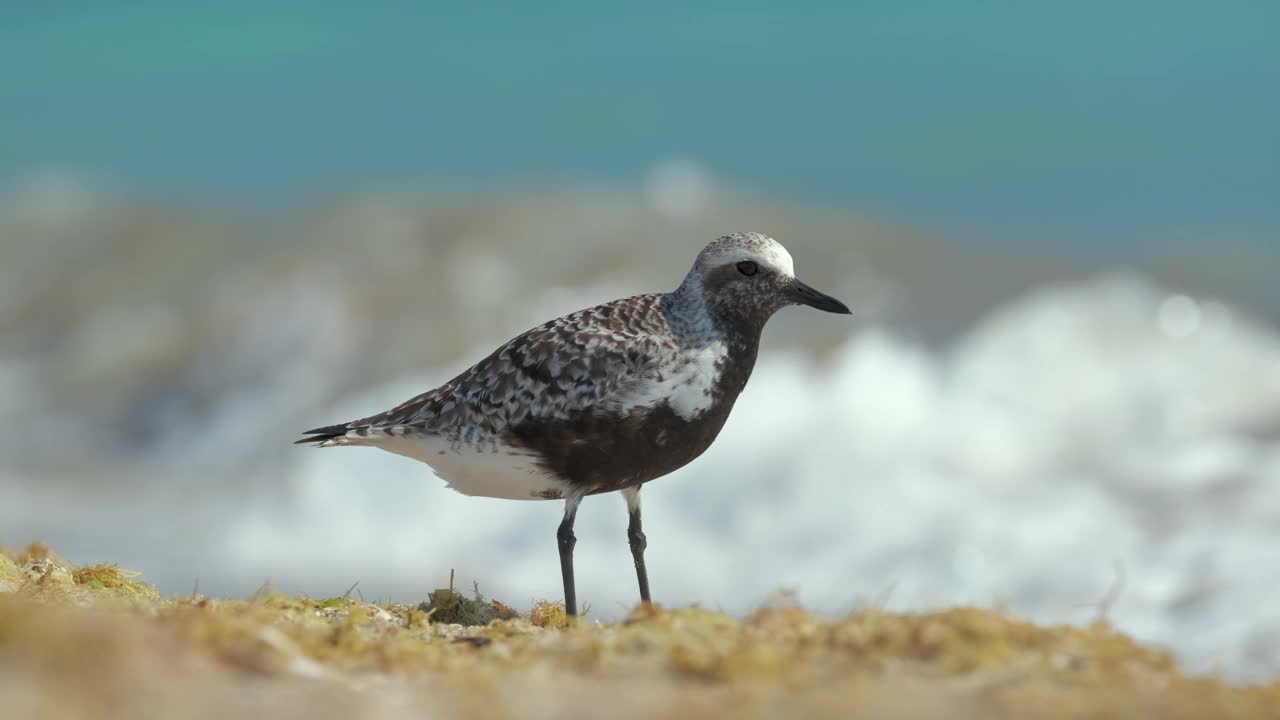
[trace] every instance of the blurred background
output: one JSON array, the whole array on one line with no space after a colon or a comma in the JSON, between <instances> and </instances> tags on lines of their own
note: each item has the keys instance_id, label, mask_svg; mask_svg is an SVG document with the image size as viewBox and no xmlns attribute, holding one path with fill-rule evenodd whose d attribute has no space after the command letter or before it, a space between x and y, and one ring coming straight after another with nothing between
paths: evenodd
<instances>
[{"instance_id":1,"label":"blurred background","mask_svg":"<svg viewBox=\"0 0 1280 720\"><path fill-rule=\"evenodd\" d=\"M701 459L645 490L650 572L656 600L744 612L784 589L815 610L838 613L870 604L903 611L961 603L999 604L1038 621L1084 623L1102 615L1142 640L1169 645L1188 667L1246 678L1280 672L1280 510L1280 5L1269 3L808 3L651 3L614 9L587 3L327 3L107 4L70 1L0 10L0 464L0 545L43 540L75 562L119 562L167 592L243 597L265 583L322 598L356 588L365 598L413 601L456 578L516 607L561 595L554 535L562 504L463 498L414 462L372 449L317 450L290 445L300 430L371 414L447 379L511 336L550 316L625 295L674 288L705 241L734 230L766 231L788 245L802 277L856 307L855 320L793 309L770 322L757 372L719 440ZM586 501L578 522L579 596L601 620L621 616L636 599L621 499L606 495Z\"/></svg>"}]
</instances>

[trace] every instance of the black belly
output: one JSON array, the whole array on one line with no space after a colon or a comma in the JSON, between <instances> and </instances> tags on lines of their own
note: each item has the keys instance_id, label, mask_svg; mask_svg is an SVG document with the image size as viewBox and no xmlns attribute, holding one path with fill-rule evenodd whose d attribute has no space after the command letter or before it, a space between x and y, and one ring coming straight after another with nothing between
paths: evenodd
<instances>
[{"instance_id":1,"label":"black belly","mask_svg":"<svg viewBox=\"0 0 1280 720\"><path fill-rule=\"evenodd\" d=\"M685 420L664 404L641 414L619 416L584 413L573 420L525 422L509 431L509 440L536 452L547 469L587 494L610 492L641 484L673 472L699 456L710 446L723 426L733 404L732 400L713 404L706 413L692 420Z\"/></svg>"}]
</instances>

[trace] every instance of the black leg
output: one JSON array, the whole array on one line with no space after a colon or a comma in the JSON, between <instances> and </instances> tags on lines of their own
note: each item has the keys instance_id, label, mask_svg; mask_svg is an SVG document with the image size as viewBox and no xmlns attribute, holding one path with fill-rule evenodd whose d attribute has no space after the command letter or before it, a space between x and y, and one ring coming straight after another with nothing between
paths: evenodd
<instances>
[{"instance_id":1,"label":"black leg","mask_svg":"<svg viewBox=\"0 0 1280 720\"><path fill-rule=\"evenodd\" d=\"M644 558L644 552L647 546L647 539L642 529L639 496L639 486L622 490L629 510L628 539L635 566L641 599L645 603L651 602L647 571Z\"/></svg>"},{"instance_id":2,"label":"black leg","mask_svg":"<svg viewBox=\"0 0 1280 720\"><path fill-rule=\"evenodd\" d=\"M573 565L573 550L576 543L576 538L573 532L573 526L576 515L576 510L582 498L579 497L566 498L566 507L564 517L557 531L557 535L563 582L566 613L570 616L576 616L577 612L576 596Z\"/></svg>"}]
</instances>

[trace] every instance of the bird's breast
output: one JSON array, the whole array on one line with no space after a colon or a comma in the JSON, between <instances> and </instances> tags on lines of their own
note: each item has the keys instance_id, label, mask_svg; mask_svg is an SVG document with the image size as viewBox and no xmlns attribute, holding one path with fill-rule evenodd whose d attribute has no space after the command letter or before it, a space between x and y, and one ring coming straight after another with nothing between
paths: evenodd
<instances>
[{"instance_id":1,"label":"bird's breast","mask_svg":"<svg viewBox=\"0 0 1280 720\"><path fill-rule=\"evenodd\" d=\"M725 343L718 341L696 349L687 350L677 355L613 400L608 410L623 415L650 412L665 405L676 416L685 421L693 421L709 412L719 397L723 396L722 381L729 358L729 349Z\"/></svg>"}]
</instances>

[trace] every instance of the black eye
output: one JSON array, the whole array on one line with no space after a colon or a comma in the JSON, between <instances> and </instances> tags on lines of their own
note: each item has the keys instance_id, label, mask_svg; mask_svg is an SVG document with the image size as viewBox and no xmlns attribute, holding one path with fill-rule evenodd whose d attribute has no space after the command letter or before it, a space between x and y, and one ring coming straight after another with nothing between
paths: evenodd
<instances>
[{"instance_id":1,"label":"black eye","mask_svg":"<svg viewBox=\"0 0 1280 720\"><path fill-rule=\"evenodd\" d=\"M738 262L736 267L742 275L750 276L754 275L758 272L758 267L756 263L751 261Z\"/></svg>"}]
</instances>

